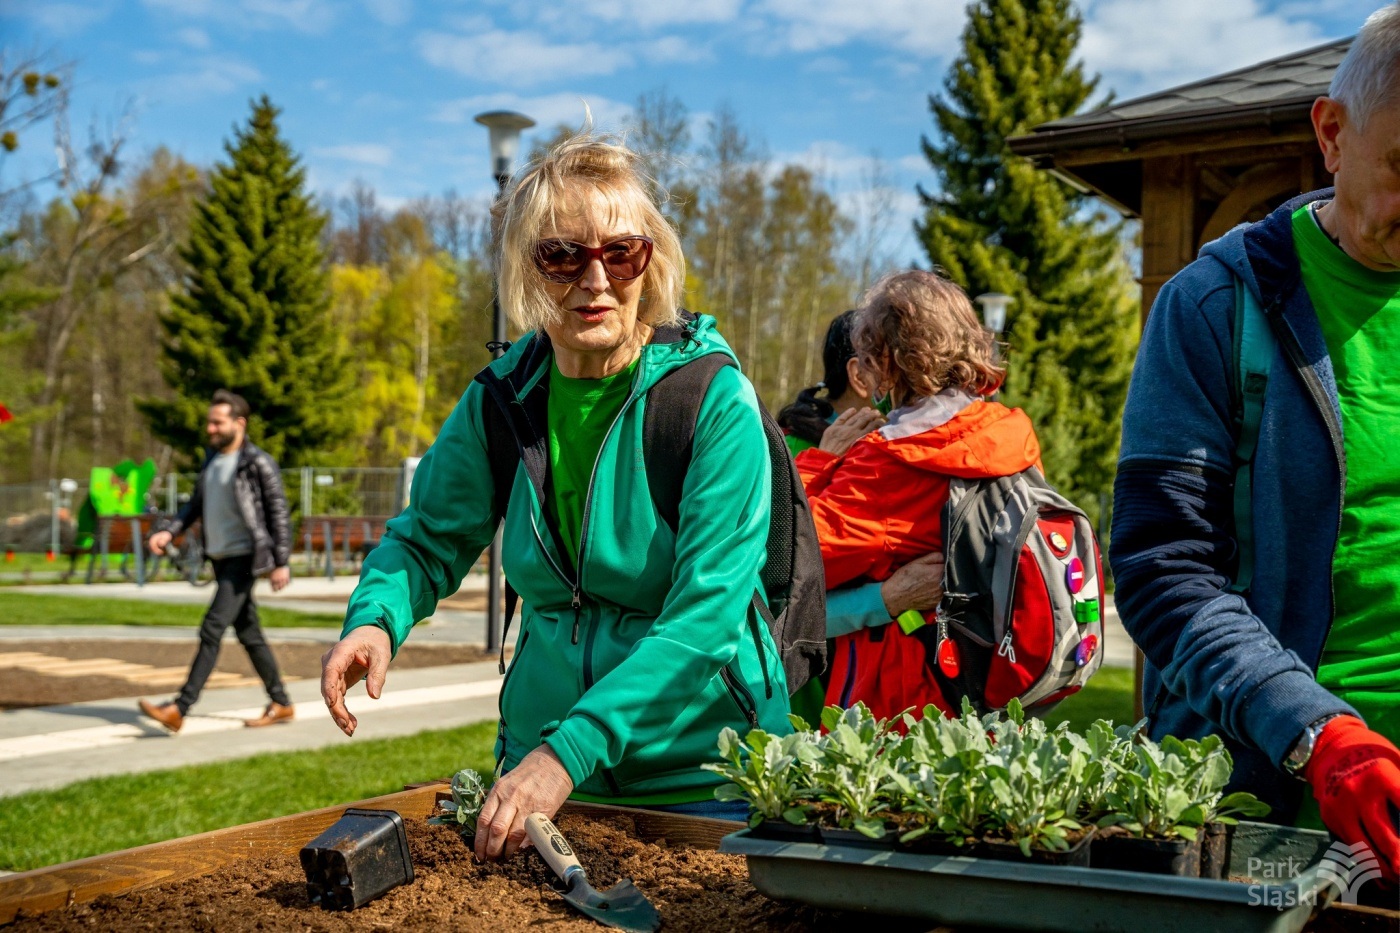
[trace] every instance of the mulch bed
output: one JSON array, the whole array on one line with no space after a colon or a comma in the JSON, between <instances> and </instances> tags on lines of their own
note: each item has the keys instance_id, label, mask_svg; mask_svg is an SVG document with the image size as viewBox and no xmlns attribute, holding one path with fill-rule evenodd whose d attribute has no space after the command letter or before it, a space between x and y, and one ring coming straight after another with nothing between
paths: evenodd
<instances>
[{"instance_id":1,"label":"mulch bed","mask_svg":"<svg viewBox=\"0 0 1400 933\"><path fill-rule=\"evenodd\" d=\"M36 707L134 696L153 692L145 684L122 678L102 676L60 676L6 667L0 675L0 709ZM137 663L157 668L188 667L197 651L198 632L192 628L188 640L100 640L84 638L0 642L0 654L33 652L71 659L106 658ZM395 658L391 671L493 660L479 646L405 644ZM275 629L267 634L284 678L320 679L322 657L330 644L302 642L276 642ZM226 636L215 670L257 678L246 652L232 635ZM155 690L175 695L179 686Z\"/></svg>"},{"instance_id":2,"label":"mulch bed","mask_svg":"<svg viewBox=\"0 0 1400 933\"><path fill-rule=\"evenodd\" d=\"M597 931L605 929L572 910L550 886L553 874L533 850L502 863L478 863L454 830L415 819L406 824L416 879L353 912L326 913L308 901L304 874L295 855L247 859L235 866L199 878L116 897L105 896L90 903L15 922L11 931L135 930L162 931L375 931L391 929L409 931L538 929L554 931ZM858 929L877 921L881 930L926 929L929 924L838 913L772 901L756 892L748 881L744 859L688 846L671 847L637 840L629 817L594 819L566 813L557 823L578 853L593 885L601 890L629 877L657 908L665 931L768 930L780 933Z\"/></svg>"}]
</instances>

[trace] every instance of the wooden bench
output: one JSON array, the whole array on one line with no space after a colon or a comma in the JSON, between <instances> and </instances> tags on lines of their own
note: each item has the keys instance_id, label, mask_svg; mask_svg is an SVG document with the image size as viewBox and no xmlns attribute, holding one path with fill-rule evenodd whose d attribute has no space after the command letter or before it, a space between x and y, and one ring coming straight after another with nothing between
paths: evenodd
<instances>
[{"instance_id":1,"label":"wooden bench","mask_svg":"<svg viewBox=\"0 0 1400 933\"><path fill-rule=\"evenodd\" d=\"M91 543L86 547L79 547L76 543L63 550L63 555L69 558L69 568L61 577L66 583L76 571L78 561L85 555L88 559L86 582L90 584L96 580L105 578L108 571L108 555L122 555L118 570L126 580L134 578L139 585L143 585L147 577L148 558L144 543L155 523L162 518L158 515L143 515L138 517L113 517L99 518Z\"/></svg>"},{"instance_id":2,"label":"wooden bench","mask_svg":"<svg viewBox=\"0 0 1400 933\"><path fill-rule=\"evenodd\" d=\"M340 550L342 564L352 567L352 560L357 564L379 543L385 524L391 516L342 516L314 515L303 517L300 524L300 532L307 563L307 572L322 565L329 580L334 578L336 566L336 549Z\"/></svg>"}]
</instances>

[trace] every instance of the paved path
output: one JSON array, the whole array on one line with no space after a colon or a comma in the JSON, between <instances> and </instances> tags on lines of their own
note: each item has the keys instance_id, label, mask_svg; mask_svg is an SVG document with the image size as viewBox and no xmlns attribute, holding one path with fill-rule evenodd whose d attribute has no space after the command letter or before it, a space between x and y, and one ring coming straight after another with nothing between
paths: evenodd
<instances>
[{"instance_id":1,"label":"paved path","mask_svg":"<svg viewBox=\"0 0 1400 933\"><path fill-rule=\"evenodd\" d=\"M196 588L180 582L150 584L144 587L124 583L87 586L35 586L7 589L7 592L52 593L67 595L148 600L188 604L206 604L213 597L208 587ZM322 613L340 611L344 606L322 598L333 596L347 600L359 578L346 576L330 581L323 578L296 579L284 592L275 595L260 581L256 597L260 604L301 611ZM120 638L190 638L189 630L179 627L105 626L101 627L49 626L0 626L0 640L85 637ZM412 637L416 643L436 642L446 644L485 643L485 612L440 610L433 619L417 627ZM1135 649L1121 623L1112 596L1105 599L1105 665L1132 668ZM332 628L282 628L265 630L270 640L335 642L339 633ZM463 584L463 591L485 590L486 575L470 574Z\"/></svg>"},{"instance_id":2,"label":"paved path","mask_svg":"<svg viewBox=\"0 0 1400 933\"><path fill-rule=\"evenodd\" d=\"M206 607L213 597L212 587L195 587L183 582L161 582L138 587L135 583L80 585L40 585L5 588L7 594L63 595L82 598L131 600ZM254 597L261 606L273 606L295 612L341 614L359 578L346 576L331 581L321 578L294 579L290 587L274 595L264 580L258 582ZM98 638L150 640L191 640L192 626L88 626L0 625L0 643L7 640ZM414 643L479 644L485 643L485 612L440 609L435 616L416 627L413 635ZM321 626L302 628L264 628L264 632L270 642L287 641L335 642L339 636L338 628ZM462 592L485 591L485 575L471 574L463 581Z\"/></svg>"},{"instance_id":3,"label":"paved path","mask_svg":"<svg viewBox=\"0 0 1400 933\"><path fill-rule=\"evenodd\" d=\"M0 712L0 796L61 785L87 777L138 772L237 758L264 752L319 748L347 741L325 712L317 681L308 679L287 684L299 716L292 724L249 730L240 721L259 714L266 699L260 685L207 690L180 734L172 736L137 712L136 697L51 707ZM358 686L350 703L361 724L354 740L405 735L430 728L445 728L494 718L500 679L494 662L392 671L382 700L371 702ZM162 626L0 626L0 652L6 640L55 640L109 638L193 640L191 628ZM90 587L26 587L22 591L191 603L207 603L211 591L175 582L141 587L121 583ZM414 630L414 643L482 644L484 633L484 612L443 611ZM1131 667L1134 652L1110 599L1106 608L1106 666ZM265 630L271 641L334 642L339 634L334 628L281 628ZM284 594L259 594L265 604L322 612L335 608L335 602L296 599L294 590ZM303 595L349 595L355 579L296 581Z\"/></svg>"},{"instance_id":4,"label":"paved path","mask_svg":"<svg viewBox=\"0 0 1400 933\"><path fill-rule=\"evenodd\" d=\"M60 786L82 778L156 770L244 757L259 753L308 749L416 733L425 729L447 728L496 718L500 680L494 661L392 672L380 701L370 700L357 685L348 703L360 722L354 739L344 736L326 713L316 680L291 682L287 686L299 716L291 723L256 729L245 729L241 720L258 715L267 700L261 686L207 690L179 733L173 736L138 712L135 697L61 706L0 712L0 796Z\"/></svg>"}]
</instances>

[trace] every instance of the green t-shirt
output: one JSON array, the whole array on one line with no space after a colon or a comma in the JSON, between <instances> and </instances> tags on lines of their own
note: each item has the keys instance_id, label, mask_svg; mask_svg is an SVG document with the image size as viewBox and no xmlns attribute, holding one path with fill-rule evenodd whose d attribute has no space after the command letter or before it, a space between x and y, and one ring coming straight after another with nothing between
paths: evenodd
<instances>
[{"instance_id":1,"label":"green t-shirt","mask_svg":"<svg viewBox=\"0 0 1400 933\"><path fill-rule=\"evenodd\" d=\"M556 365L551 368L548 407L548 426L552 500L549 505L559 526L569 561L577 567L584 510L594 468L603 443L629 396L637 366L635 362L625 370L601 379L570 378L561 374ZM630 797L596 797L577 792L571 793L571 799L587 802L657 806L704 801L713 799L713 788L703 787L683 791Z\"/></svg>"},{"instance_id":2,"label":"green t-shirt","mask_svg":"<svg viewBox=\"0 0 1400 933\"><path fill-rule=\"evenodd\" d=\"M636 361L625 370L599 379L565 377L553 363L549 385L548 426L552 498L551 507L560 530L570 563L577 566L584 510L595 464L605 438L627 400L637 365Z\"/></svg>"},{"instance_id":3,"label":"green t-shirt","mask_svg":"<svg viewBox=\"0 0 1400 933\"><path fill-rule=\"evenodd\" d=\"M1318 683L1357 709L1372 729L1400 743L1400 559L1400 457L1394 453L1400 432L1400 273L1382 273L1361 266L1328 238L1305 205L1293 214L1293 231L1305 286L1316 309L1335 374L1342 416L1347 472L1340 535L1332 563L1336 615L1318 668Z\"/></svg>"}]
</instances>

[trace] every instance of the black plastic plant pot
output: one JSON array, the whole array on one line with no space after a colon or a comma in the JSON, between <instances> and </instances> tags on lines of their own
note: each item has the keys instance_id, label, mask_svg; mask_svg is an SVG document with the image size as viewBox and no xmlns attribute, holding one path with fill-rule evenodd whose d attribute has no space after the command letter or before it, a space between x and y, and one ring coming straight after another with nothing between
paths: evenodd
<instances>
[{"instance_id":1,"label":"black plastic plant pot","mask_svg":"<svg viewBox=\"0 0 1400 933\"><path fill-rule=\"evenodd\" d=\"M396 811L348 808L340 819L300 851L300 860L306 875L309 899L325 910L353 910L397 886L413 882L414 876L405 829L401 816Z\"/></svg>"},{"instance_id":2,"label":"black plastic plant pot","mask_svg":"<svg viewBox=\"0 0 1400 933\"><path fill-rule=\"evenodd\" d=\"M959 845L943 837L932 834L927 834L906 842L901 841L896 837L895 846L896 850L913 854L941 856L959 856L970 857L975 854L969 844Z\"/></svg>"},{"instance_id":3,"label":"black plastic plant pot","mask_svg":"<svg viewBox=\"0 0 1400 933\"><path fill-rule=\"evenodd\" d=\"M979 841L968 848L966 854L977 857L1004 861L1085 868L1090 867L1092 848L1097 829L1090 827L1076 843L1066 850L1057 851L1033 847L1028 857L1016 843L1006 842Z\"/></svg>"},{"instance_id":4,"label":"black plastic plant pot","mask_svg":"<svg viewBox=\"0 0 1400 933\"><path fill-rule=\"evenodd\" d=\"M887 832L882 838L872 838L854 829L831 828L823 826L820 830L821 841L825 845L867 849L890 850L894 848L895 837L893 833Z\"/></svg>"},{"instance_id":5,"label":"black plastic plant pot","mask_svg":"<svg viewBox=\"0 0 1400 933\"><path fill-rule=\"evenodd\" d=\"M812 823L794 824L784 819L765 819L751 830L755 837L769 840L787 842L818 843L820 839L817 825Z\"/></svg>"},{"instance_id":6,"label":"black plastic plant pot","mask_svg":"<svg viewBox=\"0 0 1400 933\"><path fill-rule=\"evenodd\" d=\"M1227 880L1235 825L1217 822L1206 823L1201 832L1200 877L1218 880Z\"/></svg>"},{"instance_id":7,"label":"black plastic plant pot","mask_svg":"<svg viewBox=\"0 0 1400 933\"><path fill-rule=\"evenodd\" d=\"M1194 840L1145 838L1114 833L1098 835L1093 844L1091 867L1152 874L1197 877L1201 876L1201 835Z\"/></svg>"}]
</instances>

